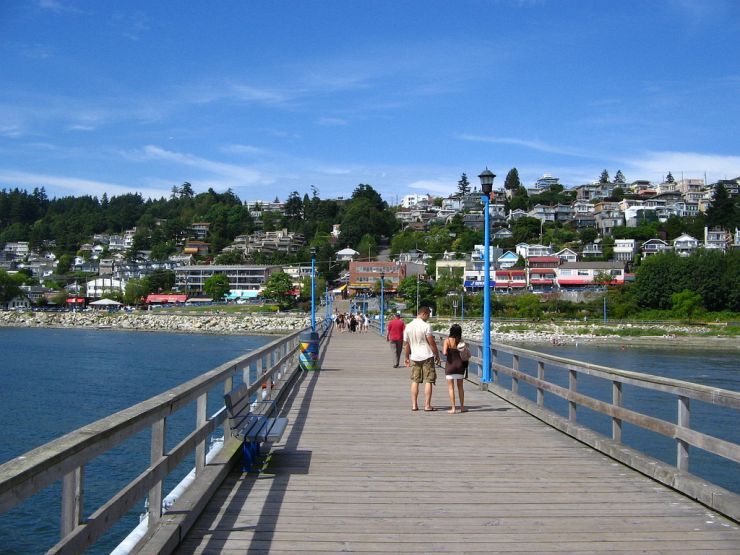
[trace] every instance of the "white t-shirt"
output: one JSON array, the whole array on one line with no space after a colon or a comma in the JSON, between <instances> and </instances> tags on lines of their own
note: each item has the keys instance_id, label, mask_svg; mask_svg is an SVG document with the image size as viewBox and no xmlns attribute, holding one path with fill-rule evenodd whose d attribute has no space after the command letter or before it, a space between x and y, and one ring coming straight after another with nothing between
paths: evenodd
<instances>
[{"instance_id":1,"label":"white t-shirt","mask_svg":"<svg viewBox=\"0 0 740 555\"><path fill-rule=\"evenodd\" d=\"M410 360L420 362L435 356L428 342L427 337L432 335L432 329L430 324L418 317L405 327L404 332L404 341L408 343L410 347Z\"/></svg>"}]
</instances>

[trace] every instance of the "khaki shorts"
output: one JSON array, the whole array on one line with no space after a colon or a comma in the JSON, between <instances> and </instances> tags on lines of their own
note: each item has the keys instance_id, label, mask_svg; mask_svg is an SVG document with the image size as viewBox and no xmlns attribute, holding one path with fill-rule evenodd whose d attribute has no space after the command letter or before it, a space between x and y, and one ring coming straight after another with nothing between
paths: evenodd
<instances>
[{"instance_id":1,"label":"khaki shorts","mask_svg":"<svg viewBox=\"0 0 740 555\"><path fill-rule=\"evenodd\" d=\"M434 362L434 357L432 357L423 361L411 361L411 381L417 383L427 383L436 384L436 372Z\"/></svg>"}]
</instances>

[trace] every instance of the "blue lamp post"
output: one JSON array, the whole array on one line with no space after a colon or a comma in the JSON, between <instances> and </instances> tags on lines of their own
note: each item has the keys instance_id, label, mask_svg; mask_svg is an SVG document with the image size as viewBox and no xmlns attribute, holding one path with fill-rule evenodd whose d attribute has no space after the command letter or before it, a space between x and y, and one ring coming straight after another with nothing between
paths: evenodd
<instances>
[{"instance_id":1,"label":"blue lamp post","mask_svg":"<svg viewBox=\"0 0 740 555\"><path fill-rule=\"evenodd\" d=\"M380 330L381 336L384 336L384 279L385 275L384 271L381 271L381 288L380 311Z\"/></svg>"},{"instance_id":2,"label":"blue lamp post","mask_svg":"<svg viewBox=\"0 0 740 555\"><path fill-rule=\"evenodd\" d=\"M479 176L481 184L481 199L484 204L484 289L484 316L482 333L483 337L483 369L481 380L482 383L489 383L493 380L491 379L490 344L490 247L489 206L493 183L495 176L487 167Z\"/></svg>"},{"instance_id":3,"label":"blue lamp post","mask_svg":"<svg viewBox=\"0 0 740 555\"><path fill-rule=\"evenodd\" d=\"M315 301L315 267L316 247L311 248L311 325L312 331L316 331Z\"/></svg>"}]
</instances>

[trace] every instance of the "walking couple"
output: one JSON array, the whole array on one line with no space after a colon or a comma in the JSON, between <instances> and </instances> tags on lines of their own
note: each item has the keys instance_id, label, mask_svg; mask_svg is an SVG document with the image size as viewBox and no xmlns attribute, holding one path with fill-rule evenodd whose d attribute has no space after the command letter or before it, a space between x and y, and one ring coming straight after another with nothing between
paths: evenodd
<instances>
[{"instance_id":1,"label":"walking couple","mask_svg":"<svg viewBox=\"0 0 740 555\"><path fill-rule=\"evenodd\" d=\"M418 402L419 384L424 382L424 411L429 412L436 410L431 404L433 386L436 382L436 372L435 365L440 364L440 354L430 325L427 321L431 313L429 307L420 307L417 316L404 330L403 337L405 349L405 365L411 367L411 391L412 411L418 411ZM454 324L450 330L449 336L443 343L442 354L446 355L445 372L451 406L447 413L465 412L463 384L467 363L461 356L461 349L467 349L462 342L462 331L460 325ZM460 408L456 410L455 395L456 387L459 395Z\"/></svg>"}]
</instances>

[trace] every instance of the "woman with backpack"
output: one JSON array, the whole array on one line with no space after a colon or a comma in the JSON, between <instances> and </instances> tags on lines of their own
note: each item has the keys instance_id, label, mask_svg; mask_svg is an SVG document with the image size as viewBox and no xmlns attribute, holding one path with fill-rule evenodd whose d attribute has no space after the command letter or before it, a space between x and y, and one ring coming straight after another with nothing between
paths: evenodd
<instances>
[{"instance_id":1,"label":"woman with backpack","mask_svg":"<svg viewBox=\"0 0 740 555\"><path fill-rule=\"evenodd\" d=\"M468 360L470 356L469 349L462 340L462 330L460 324L453 324L450 329L448 338L443 342L442 352L446 356L445 373L451 405L451 407L448 413L453 414L457 412L466 412L464 405L464 395L463 382L467 372ZM456 411L455 394L455 387L457 384L458 395L460 403L460 409Z\"/></svg>"}]
</instances>

